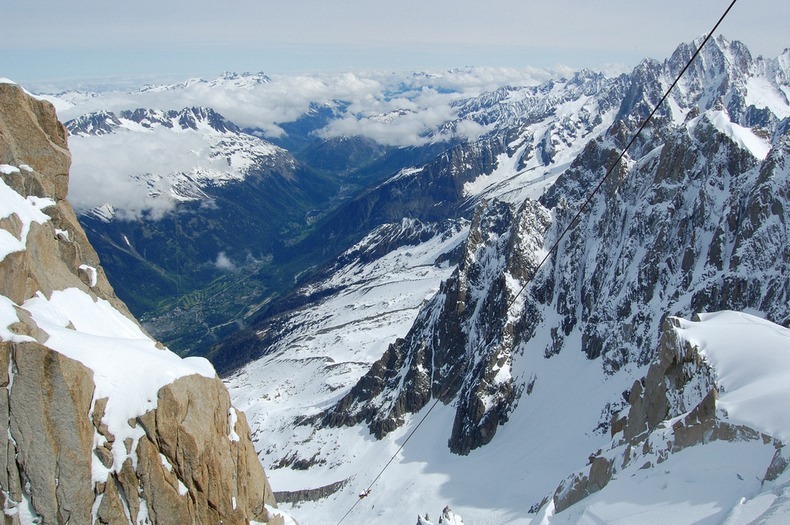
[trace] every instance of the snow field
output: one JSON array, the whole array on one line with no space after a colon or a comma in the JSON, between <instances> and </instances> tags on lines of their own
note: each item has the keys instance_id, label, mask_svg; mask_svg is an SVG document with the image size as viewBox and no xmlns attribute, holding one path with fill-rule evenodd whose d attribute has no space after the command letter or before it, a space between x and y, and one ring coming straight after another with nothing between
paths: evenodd
<instances>
[{"instance_id":1,"label":"snow field","mask_svg":"<svg viewBox=\"0 0 790 525\"><path fill-rule=\"evenodd\" d=\"M681 321L680 333L685 340L698 347L705 358L716 371L720 395L716 406L727 414L727 419L736 424L745 424L757 430L776 437L790 444L790 334L790 330L755 316L741 312L723 311L709 314L699 314L700 322Z\"/></svg>"},{"instance_id":2,"label":"snow field","mask_svg":"<svg viewBox=\"0 0 790 525\"><path fill-rule=\"evenodd\" d=\"M25 250L27 235L33 222L40 224L46 223L50 219L42 210L55 205L53 199L45 199L32 196L25 198L9 187L4 181L0 180L0 220L9 217L15 214L21 222L21 230L20 237L16 238L13 234L4 229L0 229L0 262L9 254ZM6 164L0 164L0 172L9 175L15 173L20 173L20 168Z\"/></svg>"}]
</instances>

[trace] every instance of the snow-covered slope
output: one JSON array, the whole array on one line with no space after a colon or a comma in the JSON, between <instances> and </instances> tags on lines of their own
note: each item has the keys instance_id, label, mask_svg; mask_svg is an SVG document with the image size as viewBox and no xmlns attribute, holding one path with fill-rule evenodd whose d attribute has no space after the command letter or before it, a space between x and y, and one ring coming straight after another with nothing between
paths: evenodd
<instances>
[{"instance_id":1,"label":"snow-covered slope","mask_svg":"<svg viewBox=\"0 0 790 525\"><path fill-rule=\"evenodd\" d=\"M725 311L699 315L692 321L669 317L659 354L642 384L637 382L631 390L631 408L613 432L613 443L590 459L590 466L565 481L536 519L536 523L574 523L594 521L616 524L665 522L706 523L779 523L788 519L790 487L787 442L790 419L786 401L790 368L790 330L741 312Z\"/></svg>"},{"instance_id":2,"label":"snow-covered slope","mask_svg":"<svg viewBox=\"0 0 790 525\"><path fill-rule=\"evenodd\" d=\"M255 333L262 343L260 349L285 348L288 352L272 352L256 361L234 377L231 383L237 403L256 415L253 424L259 428L272 425L279 429L292 428L294 435L282 431L276 439L267 439L261 433L253 439L270 450L265 460L287 468L297 461L305 464L326 462L324 447L348 446L344 438L336 444L331 432L320 438L311 427L293 427L293 422L318 414L333 403L386 349L388 344L408 329L420 309L436 291L439 283L452 272L449 262L437 262L441 255L452 250L461 242L467 231L463 224L451 225L442 232L414 221L405 220L400 224L380 228L348 251L326 279L303 289L303 299L309 305L273 318ZM327 485L349 475L336 472L337 463L320 477L314 470L304 471L319 485ZM366 262L369 250L378 248L384 239L403 245ZM296 480L280 479L278 490L304 487L296 471ZM292 402L298 402L302 407L295 412ZM354 464L348 464L343 470L347 472Z\"/></svg>"},{"instance_id":3,"label":"snow-covered slope","mask_svg":"<svg viewBox=\"0 0 790 525\"><path fill-rule=\"evenodd\" d=\"M604 374L611 374L630 364L645 365L654 350L662 317L668 313L689 315L695 311L730 307L755 310L781 322L787 322L788 285L783 273L787 258L787 213L782 203L787 200L787 135L776 136L772 153L766 157L721 133L715 124L721 113L714 108L705 113L702 127L693 119L674 131L666 129L638 145L630 165L623 166L590 204L590 209L559 245L557 254L535 275L531 257L539 258L541 248L550 246L598 178L606 159L614 158L617 122L607 137L592 141L536 205L523 205L516 214L500 206L481 207L479 226L468 239L464 262L424 311L406 339L380 360L389 364L383 375L377 365L324 419L325 424L336 425L365 420L379 437L397 425L404 412L419 410L434 395L446 402L460 395L450 446L461 454L490 441L534 379L527 369L514 375L516 354L537 346L547 358L569 348L579 348L588 359L600 360ZM540 215L551 213L553 228L528 226L542 222ZM379 386L371 389L360 386L372 382ZM523 296L516 294L526 285Z\"/></svg>"},{"instance_id":4,"label":"snow-covered slope","mask_svg":"<svg viewBox=\"0 0 790 525\"><path fill-rule=\"evenodd\" d=\"M742 424L775 437L784 443L790 443L790 414L786 405L790 390L790 330L753 316L737 312L722 312L709 314L700 314L695 322L681 321L678 330L680 339L699 349L700 356L716 371L716 385L719 392L717 406L733 424Z\"/></svg>"}]
</instances>

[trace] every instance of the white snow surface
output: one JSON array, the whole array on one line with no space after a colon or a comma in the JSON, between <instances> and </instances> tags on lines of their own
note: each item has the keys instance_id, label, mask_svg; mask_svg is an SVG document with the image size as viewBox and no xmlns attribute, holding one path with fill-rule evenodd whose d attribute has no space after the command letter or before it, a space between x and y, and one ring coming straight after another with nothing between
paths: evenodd
<instances>
[{"instance_id":1,"label":"white snow surface","mask_svg":"<svg viewBox=\"0 0 790 525\"><path fill-rule=\"evenodd\" d=\"M55 107L56 113L60 114L67 111L73 107L74 107L74 104L56 96L44 94L45 95L34 95L37 99L46 101L50 103Z\"/></svg>"},{"instance_id":2,"label":"white snow surface","mask_svg":"<svg viewBox=\"0 0 790 525\"><path fill-rule=\"evenodd\" d=\"M467 233L465 228L446 238L437 237L416 247L408 246L396 250L368 265L354 262L338 271L328 280L305 293L335 288L341 290L320 303L300 312L298 321L304 326L280 341L269 355L246 366L226 381L236 406L246 413L252 427L265 428L273 424L287 433L276 446L284 455L300 446L300 456L316 445L298 437L305 428L292 428L292 420L299 415L314 414L329 406L347 391L385 351L389 343L406 331L415 319L419 309L438 289L439 283L448 277L452 269L447 265L437 266L433 264L437 256L461 242ZM286 484L281 481L279 490L298 487L300 483ZM292 475L288 468L278 474ZM272 457L264 456L267 466ZM364 240L350 251L365 244Z\"/></svg>"},{"instance_id":3,"label":"white snow surface","mask_svg":"<svg viewBox=\"0 0 790 525\"><path fill-rule=\"evenodd\" d=\"M698 124L701 119L705 119L711 123L714 127L726 136L733 140L739 147L748 151L757 159L762 160L766 158L771 147L769 139L759 137L750 129L731 122L730 118L726 111L718 110L709 110L704 114L696 118L689 124L689 128L693 130Z\"/></svg>"},{"instance_id":4,"label":"white snow surface","mask_svg":"<svg viewBox=\"0 0 790 525\"><path fill-rule=\"evenodd\" d=\"M88 285L92 288L96 286L97 282L97 272L96 268L85 264L81 264L78 268L86 273L88 277L89 281Z\"/></svg>"},{"instance_id":5,"label":"white snow surface","mask_svg":"<svg viewBox=\"0 0 790 525\"><path fill-rule=\"evenodd\" d=\"M748 79L747 84L747 89L746 104L753 105L758 108L767 108L780 119L790 116L790 105L788 105L787 97L786 93L781 92L764 77L755 76Z\"/></svg>"},{"instance_id":6,"label":"white snow surface","mask_svg":"<svg viewBox=\"0 0 790 525\"><path fill-rule=\"evenodd\" d=\"M753 516L743 513L744 507L760 505L760 500L771 494L769 486L763 492L760 482L773 455L774 447L760 442L718 442L692 447L671 455L667 460L652 468L642 469L640 463L620 471L606 487L560 513L554 514L551 502L533 521L534 525L590 524L626 525L635 523L648 525L679 524L747 524L764 510L751 508Z\"/></svg>"},{"instance_id":7,"label":"white snow surface","mask_svg":"<svg viewBox=\"0 0 790 525\"><path fill-rule=\"evenodd\" d=\"M446 525L464 525L463 519L452 511L449 507L445 507L440 516L438 523ZM427 514L418 517L417 525L434 525L434 522L430 520L430 516Z\"/></svg>"},{"instance_id":8,"label":"white snow surface","mask_svg":"<svg viewBox=\"0 0 790 525\"><path fill-rule=\"evenodd\" d=\"M699 347L701 353L716 371L720 393L717 406L725 411L731 421L747 425L757 430L779 438L786 443L790 443L790 330L760 318L742 312L725 311L709 314L699 314L700 322L681 320L682 326L679 331L684 339Z\"/></svg>"}]
</instances>

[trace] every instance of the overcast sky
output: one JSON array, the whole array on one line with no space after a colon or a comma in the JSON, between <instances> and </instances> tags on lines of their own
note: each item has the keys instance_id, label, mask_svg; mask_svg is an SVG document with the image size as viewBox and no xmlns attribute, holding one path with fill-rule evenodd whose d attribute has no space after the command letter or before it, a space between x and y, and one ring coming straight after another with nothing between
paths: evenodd
<instances>
[{"instance_id":1,"label":"overcast sky","mask_svg":"<svg viewBox=\"0 0 790 525\"><path fill-rule=\"evenodd\" d=\"M213 76L225 70L277 73L374 69L391 71L445 69L469 65L502 67L553 66L604 68L611 64L630 67L645 57L665 59L680 42L691 40L709 30L731 0L556 0L549 2L522 0L403 0L388 2L365 0L139 0L122 2L114 0L0 0L0 76L30 85L103 77L182 76ZM790 3L786 0L739 0L718 32L730 39L744 41L755 55L776 56L790 44Z\"/></svg>"}]
</instances>

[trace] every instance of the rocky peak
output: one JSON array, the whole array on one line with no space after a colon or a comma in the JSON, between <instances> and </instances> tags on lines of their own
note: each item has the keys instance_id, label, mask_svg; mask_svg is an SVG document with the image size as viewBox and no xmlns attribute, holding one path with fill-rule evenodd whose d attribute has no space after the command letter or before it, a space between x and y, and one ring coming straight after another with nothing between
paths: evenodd
<instances>
[{"instance_id":1,"label":"rocky peak","mask_svg":"<svg viewBox=\"0 0 790 525\"><path fill-rule=\"evenodd\" d=\"M0 386L0 414L6 423L0 463L1 497L7 523L82 523L222 523L277 522L272 493L252 445L245 416L232 407L226 389L206 360L183 360L148 337L114 293L66 198L70 160L65 131L50 103L34 100L16 85L0 84L0 213Z\"/></svg>"},{"instance_id":2,"label":"rocky peak","mask_svg":"<svg viewBox=\"0 0 790 525\"><path fill-rule=\"evenodd\" d=\"M476 210L460 263L452 277L442 284L439 292L423 309L406 338L397 340L351 391L334 407L324 414L323 423L330 426L349 425L362 421L368 422L373 433L380 437L402 424L405 415L419 410L435 397L447 402L459 395L460 399L450 444L454 451L464 453L492 439L498 425L505 422L519 392L510 375L514 334L521 331L513 325L519 322L508 314L508 305L514 300L521 283L535 272L538 249L550 222L548 213L537 202L527 200L516 214L508 204L497 201L486 202Z\"/></svg>"},{"instance_id":3,"label":"rocky peak","mask_svg":"<svg viewBox=\"0 0 790 525\"><path fill-rule=\"evenodd\" d=\"M717 76L724 74L734 77L742 77L748 74L754 63L751 53L745 45L738 41L730 41L720 35L709 40L699 56L700 60L693 63L691 67L693 77L704 78L704 75ZM665 62L668 71L676 76L686 63L702 44L704 40L704 35L689 43L682 43Z\"/></svg>"},{"instance_id":4,"label":"rocky peak","mask_svg":"<svg viewBox=\"0 0 790 525\"><path fill-rule=\"evenodd\" d=\"M754 60L747 47L739 41L731 42L720 36L709 41L680 80L668 100L674 101L674 108L667 104L660 108L656 116L660 119L681 120L695 107L704 111L712 108L718 104L724 106L732 117L732 121L748 127L759 125L770 127L776 124L776 116L765 108L759 108L747 102L747 83L750 78L772 76L766 71L775 67L766 65L762 59ZM674 82L680 72L702 43L702 37L690 43L681 44L670 57L662 62L650 59L641 62L629 77L629 88L618 113L618 119L630 122L630 128L635 129L655 106L668 85Z\"/></svg>"},{"instance_id":5,"label":"rocky peak","mask_svg":"<svg viewBox=\"0 0 790 525\"><path fill-rule=\"evenodd\" d=\"M72 160L67 150L66 131L57 119L54 108L49 104L44 104L27 96L16 84L0 84L0 92L3 96L2 109L5 116L0 128L2 150L0 150L0 163L12 166L15 161L20 162L36 171L40 170L51 175L47 179L39 182L45 186L29 189L37 196L64 199L68 190L68 171ZM14 178L20 189L34 183L20 176Z\"/></svg>"},{"instance_id":6,"label":"rocky peak","mask_svg":"<svg viewBox=\"0 0 790 525\"><path fill-rule=\"evenodd\" d=\"M66 127L70 135L84 134L85 135L94 135L98 136L113 133L115 128L121 125L121 122L113 112L102 110L97 112L86 114L67 122Z\"/></svg>"}]
</instances>

